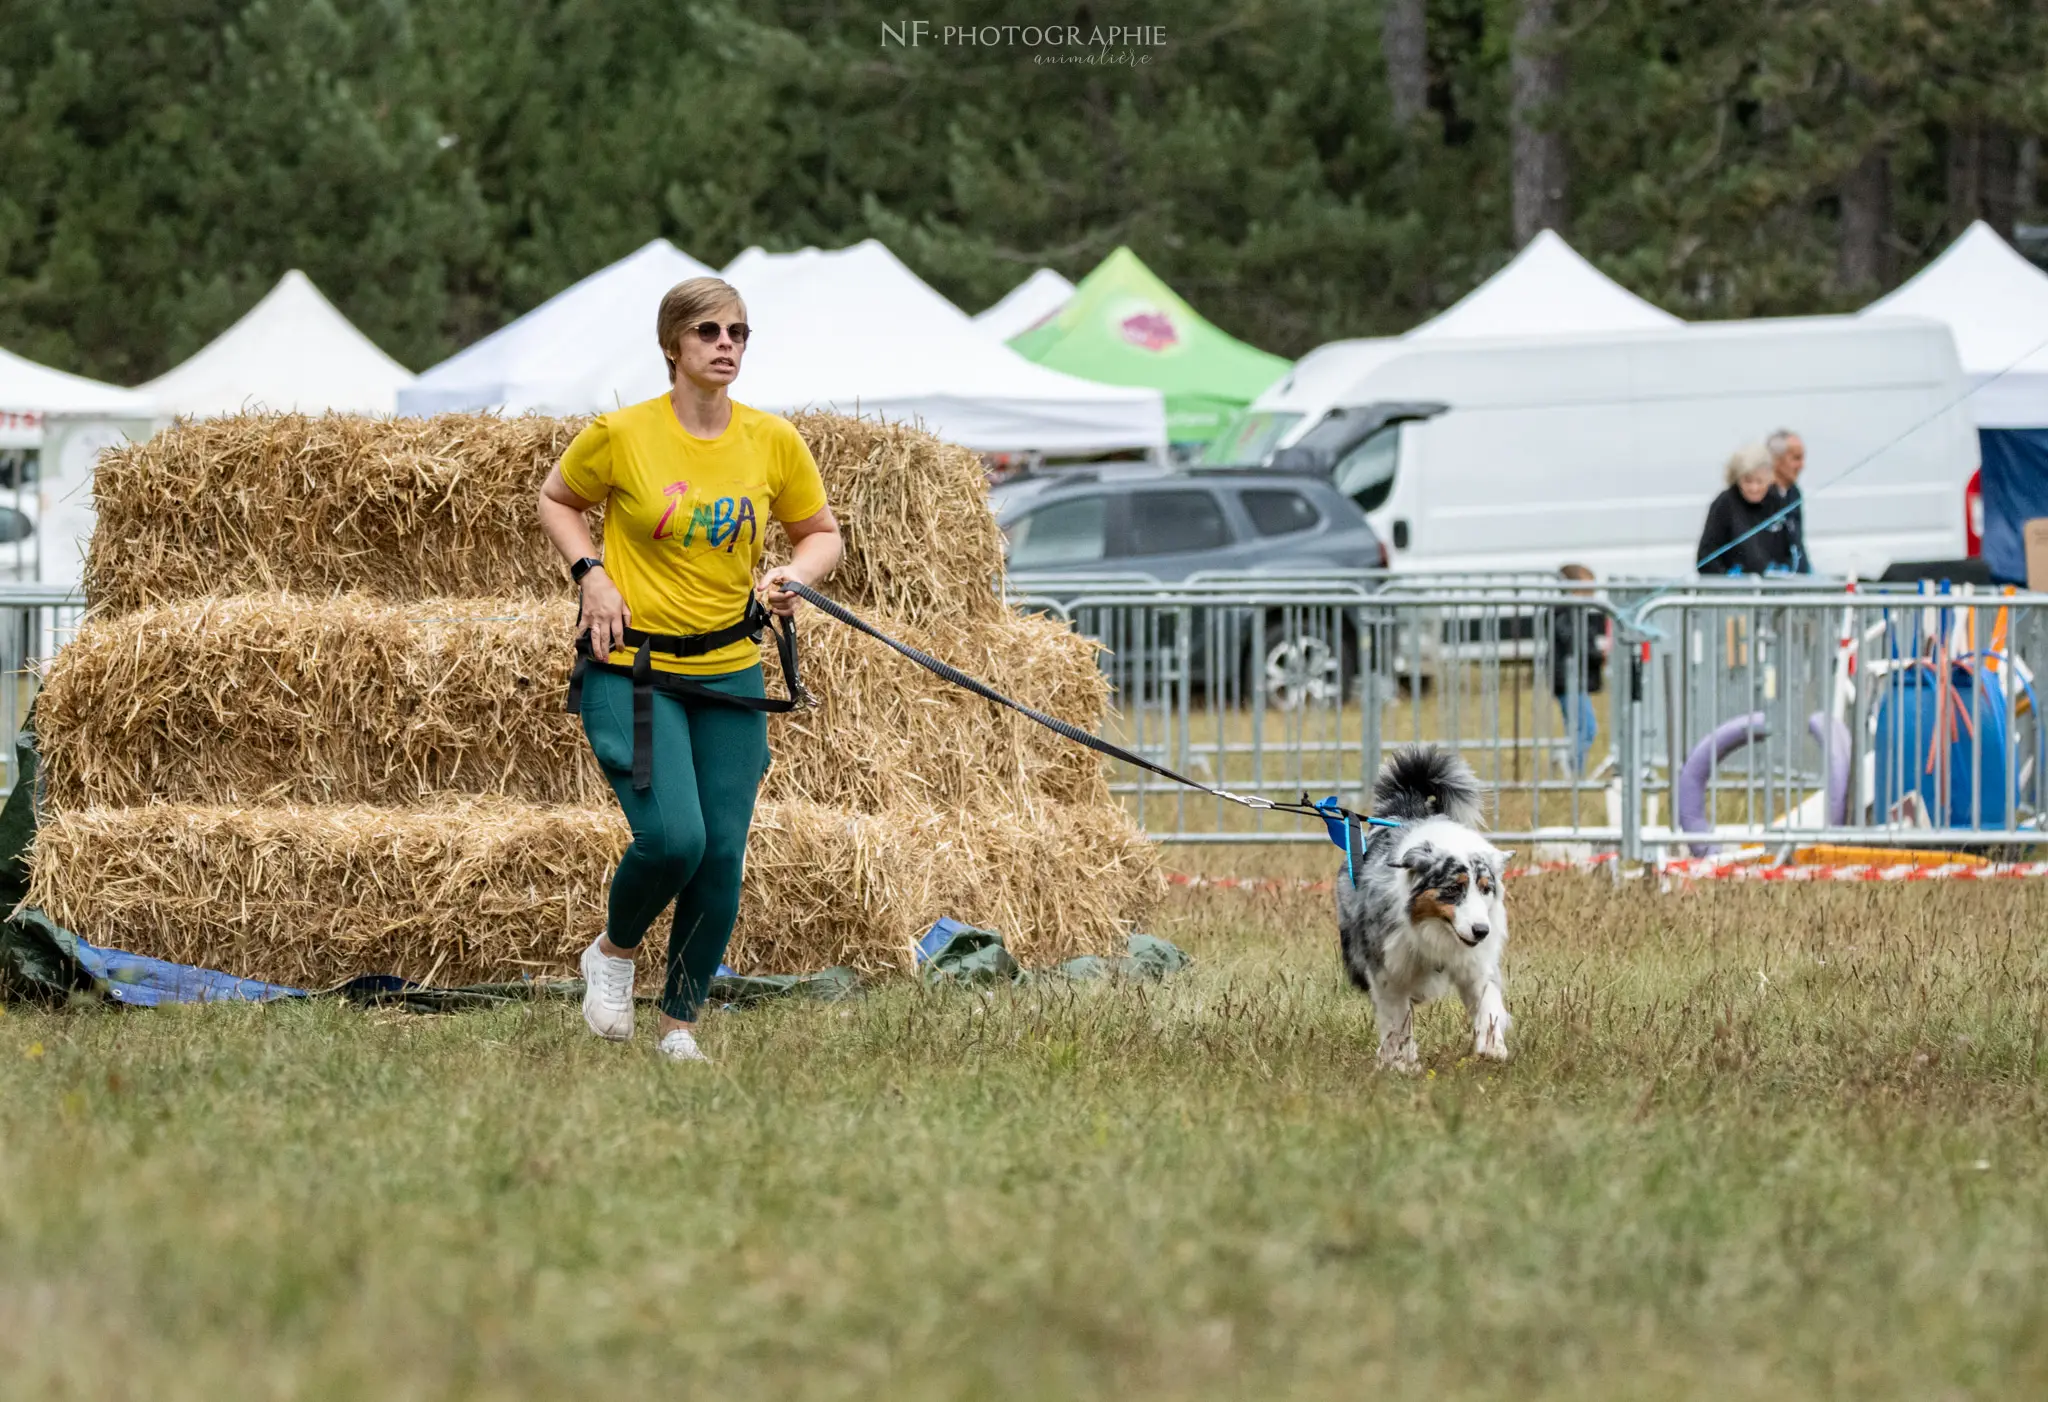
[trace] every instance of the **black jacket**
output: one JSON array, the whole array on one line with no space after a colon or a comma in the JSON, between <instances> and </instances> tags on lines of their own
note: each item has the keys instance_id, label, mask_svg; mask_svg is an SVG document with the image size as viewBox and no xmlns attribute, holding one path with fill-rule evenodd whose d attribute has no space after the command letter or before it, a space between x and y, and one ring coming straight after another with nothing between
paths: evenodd
<instances>
[{"instance_id":1,"label":"black jacket","mask_svg":"<svg viewBox=\"0 0 2048 1402\"><path fill-rule=\"evenodd\" d=\"M1733 485L1713 500L1695 556L1700 574L1762 574L1774 568L1794 570L1803 551L1791 525L1802 513L1797 511L1753 535L1748 534L1786 507L1786 498L1774 487L1758 505L1747 502ZM1742 543L1724 550L1738 539Z\"/></svg>"},{"instance_id":2,"label":"black jacket","mask_svg":"<svg viewBox=\"0 0 2048 1402\"><path fill-rule=\"evenodd\" d=\"M1812 573L1812 566L1804 542L1803 496L1796 482L1774 498L1781 509L1788 504L1793 508L1784 521L1791 539L1791 554L1795 573ZM1774 495L1780 489L1774 489Z\"/></svg>"},{"instance_id":3,"label":"black jacket","mask_svg":"<svg viewBox=\"0 0 2048 1402\"><path fill-rule=\"evenodd\" d=\"M1594 694L1602 689L1604 665L1600 644L1606 630L1606 616L1596 609L1561 605L1552 608L1550 657L1553 695L1562 698L1571 695L1574 689L1572 680L1575 661L1578 669L1577 691L1583 694ZM1583 656L1579 651L1583 640Z\"/></svg>"}]
</instances>

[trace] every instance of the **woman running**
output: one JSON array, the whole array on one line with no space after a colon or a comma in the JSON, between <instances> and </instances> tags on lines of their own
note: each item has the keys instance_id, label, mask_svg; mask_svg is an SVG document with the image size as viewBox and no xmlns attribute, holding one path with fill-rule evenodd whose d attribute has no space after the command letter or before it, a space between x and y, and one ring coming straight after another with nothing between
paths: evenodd
<instances>
[{"instance_id":1,"label":"woman running","mask_svg":"<svg viewBox=\"0 0 2048 1402\"><path fill-rule=\"evenodd\" d=\"M782 582L819 583L837 566L844 546L812 453L790 422L729 398L751 335L738 292L719 278L701 277L678 284L661 301L655 330L672 379L669 393L598 417L575 438L541 489L538 516L581 590L579 628L588 630L587 654L571 692L588 740L627 817L633 839L611 880L605 932L582 953L585 1020L596 1035L622 1041L632 1038L635 961L645 933L663 908L674 902L657 1049L673 1061L706 1061L693 1032L737 917L747 836L759 786L768 764L764 680L757 641L764 610L788 618L798 601ZM780 521L794 548L791 560L755 579L768 519ZM599 559L585 514L604 507L604 557Z\"/></svg>"}]
</instances>

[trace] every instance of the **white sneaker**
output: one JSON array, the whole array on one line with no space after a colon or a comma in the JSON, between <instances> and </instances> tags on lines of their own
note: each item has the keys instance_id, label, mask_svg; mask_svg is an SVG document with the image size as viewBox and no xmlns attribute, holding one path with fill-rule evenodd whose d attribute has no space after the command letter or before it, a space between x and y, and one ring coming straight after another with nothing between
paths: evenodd
<instances>
[{"instance_id":1,"label":"white sneaker","mask_svg":"<svg viewBox=\"0 0 2048 1402\"><path fill-rule=\"evenodd\" d=\"M632 1040L634 1026L633 989L635 965L632 960L604 955L594 940L581 956L580 967L585 983L583 1014L587 1024L597 1036L616 1041Z\"/></svg>"},{"instance_id":2,"label":"white sneaker","mask_svg":"<svg viewBox=\"0 0 2048 1402\"><path fill-rule=\"evenodd\" d=\"M689 1029L675 1028L660 1039L657 1049L660 1055L672 1061L686 1061L709 1062L710 1058L704 1054Z\"/></svg>"}]
</instances>

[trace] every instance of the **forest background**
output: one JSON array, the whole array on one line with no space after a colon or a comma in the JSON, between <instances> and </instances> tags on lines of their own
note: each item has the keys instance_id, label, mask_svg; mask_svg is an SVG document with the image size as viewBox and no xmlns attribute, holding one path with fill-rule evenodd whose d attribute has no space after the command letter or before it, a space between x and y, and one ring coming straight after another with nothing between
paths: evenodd
<instances>
[{"instance_id":1,"label":"forest background","mask_svg":"<svg viewBox=\"0 0 2048 1402\"><path fill-rule=\"evenodd\" d=\"M745 247L837 246L875 235L965 310L978 310L1041 264L1076 278L1125 243L1209 317L1236 335L1291 357L1336 336L1400 332L1453 300L1549 226L1623 283L1686 319L1851 310L1917 269L1976 217L2010 235L2042 217L2041 136L2048 131L2048 0L1191 0L1119 6L953 0L945 11L849 0L460 0L15 0L0 9L0 344L37 360L125 384L149 378L199 348L296 266L398 360L423 369L658 234L716 268ZM1053 45L1027 27L1138 30L1139 43ZM995 43L951 37L1005 24Z\"/></svg>"}]
</instances>

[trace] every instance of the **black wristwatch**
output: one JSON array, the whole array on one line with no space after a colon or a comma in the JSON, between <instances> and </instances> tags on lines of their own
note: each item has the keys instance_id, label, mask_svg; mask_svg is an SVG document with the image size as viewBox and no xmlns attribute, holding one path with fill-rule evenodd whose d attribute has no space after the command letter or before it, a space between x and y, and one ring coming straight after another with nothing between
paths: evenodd
<instances>
[{"instance_id":1,"label":"black wristwatch","mask_svg":"<svg viewBox=\"0 0 2048 1402\"><path fill-rule=\"evenodd\" d=\"M573 563L570 571L572 582L580 585L586 574L591 570L602 566L602 560L595 557L583 557Z\"/></svg>"}]
</instances>

